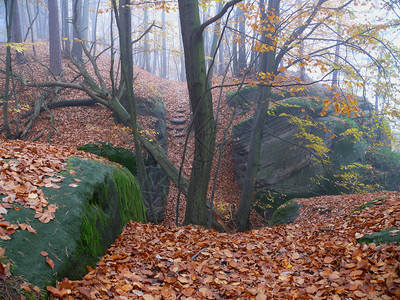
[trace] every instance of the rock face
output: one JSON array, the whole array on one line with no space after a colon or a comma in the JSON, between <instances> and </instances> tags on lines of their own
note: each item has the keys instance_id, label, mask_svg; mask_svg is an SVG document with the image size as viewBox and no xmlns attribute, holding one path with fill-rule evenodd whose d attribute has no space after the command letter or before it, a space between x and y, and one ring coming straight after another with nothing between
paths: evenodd
<instances>
[{"instance_id":1,"label":"rock face","mask_svg":"<svg viewBox=\"0 0 400 300\"><path fill-rule=\"evenodd\" d=\"M142 116L150 116L156 119L155 123L155 127L154 129L156 133L156 137L162 148L167 152L167 142L166 123L165 114L166 114L164 105L161 98L153 97L155 98L137 98L137 113Z\"/></svg>"},{"instance_id":2,"label":"rock face","mask_svg":"<svg viewBox=\"0 0 400 300\"><path fill-rule=\"evenodd\" d=\"M151 181L151 190L153 203L158 222L164 219L165 206L169 189L169 178L165 172L156 162L152 157L148 157L145 161L145 166ZM137 176L136 161L136 156L132 151L122 148L118 148L109 143L98 142L100 143L84 145L78 149L95 154L109 159L110 161L118 163L127 168L133 175ZM146 218L148 222L154 222L149 203L145 203L146 209Z\"/></svg>"},{"instance_id":3,"label":"rock face","mask_svg":"<svg viewBox=\"0 0 400 300\"><path fill-rule=\"evenodd\" d=\"M286 194L289 198L296 197L305 197L314 195L320 192L320 185L309 179L326 175L326 166L319 161L314 159L311 149L303 142L299 135L301 131L298 125L294 124L287 115L282 115L282 113L295 116L300 119L306 119L307 115L322 124L317 127L304 125L306 133L319 137L325 146L330 149L330 154L336 167L356 162L363 162L366 144L363 140L357 141L351 138L332 139L333 134L338 136L350 127L345 120L334 117L319 117L319 108L309 101L303 99L294 98L285 100L285 105L277 108L268 116L264 128L261 149L261 157L255 191L270 190ZM249 149L251 128L253 120L250 118L235 126L233 130L233 154L237 179L241 187L245 173Z\"/></svg>"},{"instance_id":4,"label":"rock face","mask_svg":"<svg viewBox=\"0 0 400 300\"><path fill-rule=\"evenodd\" d=\"M5 257L13 262L12 276L22 276L29 282L42 288L58 279L66 276L71 279L77 279L85 273L87 264L93 266L120 233L122 228L129 220L140 221L145 221L144 208L140 195L138 183L131 173L124 168L91 160L83 160L71 157L68 161L68 169L76 172L61 172L60 174L65 177L59 185L60 189L48 188L42 188L45 196L58 207L55 213L55 219L47 223L42 223L34 218L35 211L21 207L18 211L10 210L7 216L8 221L15 224L28 222L38 233L34 234L25 231L19 230L14 233L11 240L5 241L0 240L0 247L6 248ZM45 250L49 257L54 263L54 270L46 262L46 258L40 253ZM80 180L79 184L74 179Z\"/></svg>"}]
</instances>

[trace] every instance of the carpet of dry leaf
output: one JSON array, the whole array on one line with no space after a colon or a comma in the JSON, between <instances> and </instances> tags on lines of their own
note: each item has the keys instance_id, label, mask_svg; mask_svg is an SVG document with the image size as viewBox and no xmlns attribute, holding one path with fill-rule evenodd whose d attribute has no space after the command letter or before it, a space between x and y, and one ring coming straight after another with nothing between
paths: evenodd
<instances>
[{"instance_id":1,"label":"carpet of dry leaf","mask_svg":"<svg viewBox=\"0 0 400 300\"><path fill-rule=\"evenodd\" d=\"M194 226L174 227L177 190L171 185L164 222L160 225L128 223L122 233L94 268L81 281L72 281L65 279L55 287L48 287L54 298L69 299L287 299L400 299L400 245L357 244L357 239L368 233L392 227L400 227L400 193L385 193L327 196L298 200L303 204L299 217L294 224L270 227L260 227L266 223L256 214L252 214L254 229L245 233L222 233ZM2 158L16 157L18 162L12 163L2 160L1 188L9 197L0 205L5 209L13 209L13 201L43 213L50 210L45 217L45 221L51 221L54 215L47 201L39 190L41 185L58 185L60 178L55 174L63 168L63 163L69 155L84 155L76 152L75 147L91 142L108 141L117 146L133 149L131 137L121 125L115 124L111 112L99 105L91 107L77 107L53 109L54 128L51 127L51 116L43 112L27 139L32 139L42 134L38 143L27 143L20 141L7 142L2 140L1 153ZM167 123L174 118L178 109L185 109L189 118L188 94L184 83L160 78L136 67L135 91L138 96L145 96L151 94L162 95L167 112ZM240 192L234 176L230 132L228 128L227 142L221 153L221 165L216 183L215 206L230 227L234 230L234 218ZM228 127L232 113L225 101L226 89L221 92L215 88L213 94L216 108L221 98L218 123L217 154L223 142L223 130ZM184 139L168 135L168 155L177 167L181 163ZM17 91L22 109L32 104L39 95L37 91L17 85ZM189 177L193 152L193 136L189 136L187 153L183 168L183 174ZM381 195L387 197L381 205L372 206L360 211L352 211L356 207ZM13 230L31 230L26 226L15 228L4 223L0 224L1 236L8 237ZM41 65L33 63L23 71L34 72L36 78L46 78ZM59 99L73 99L87 97L80 92L63 90ZM47 48L43 46L38 48L42 63L48 63ZM108 74L108 58L100 58L99 64L103 74ZM183 221L185 201L181 201L179 223ZM21 176L28 179L29 184L21 185ZM140 121L146 129L149 125L143 117ZM247 116L235 117L235 123ZM217 162L216 158L212 174L215 174ZM66 78L74 76L67 72ZM208 194L212 194L212 183ZM66 60L63 68L68 69ZM0 90L3 85L0 78ZM223 78L216 78L220 83Z\"/></svg>"}]
</instances>

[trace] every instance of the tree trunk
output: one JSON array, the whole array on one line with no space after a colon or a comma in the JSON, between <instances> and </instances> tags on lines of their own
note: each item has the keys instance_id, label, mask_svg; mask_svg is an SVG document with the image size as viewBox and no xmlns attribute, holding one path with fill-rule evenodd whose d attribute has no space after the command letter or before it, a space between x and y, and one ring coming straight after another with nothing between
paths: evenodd
<instances>
[{"instance_id":1,"label":"tree trunk","mask_svg":"<svg viewBox=\"0 0 400 300\"><path fill-rule=\"evenodd\" d=\"M167 59L166 40L166 16L165 10L162 10L162 28L163 32L162 43L162 56L161 73L161 77L166 78L167 78Z\"/></svg>"},{"instance_id":2,"label":"tree trunk","mask_svg":"<svg viewBox=\"0 0 400 300\"><path fill-rule=\"evenodd\" d=\"M82 42L80 38L81 36L82 26L82 0L73 0L73 37L72 56L74 56L78 61L82 61Z\"/></svg>"},{"instance_id":3,"label":"tree trunk","mask_svg":"<svg viewBox=\"0 0 400 300\"><path fill-rule=\"evenodd\" d=\"M33 24L37 17L38 13L38 11L32 21L31 15L30 8L31 3L26 0L26 9L29 25L24 41L27 39L29 32L31 33L31 39L33 52L35 57L36 57L36 49L34 44L35 40L34 42Z\"/></svg>"},{"instance_id":4,"label":"tree trunk","mask_svg":"<svg viewBox=\"0 0 400 300\"><path fill-rule=\"evenodd\" d=\"M238 74L236 75L242 75L245 70L247 66L246 59L246 52L245 23L245 15L243 9L240 7L237 8L238 20L238 28L240 36L240 41L238 47Z\"/></svg>"},{"instance_id":5,"label":"tree trunk","mask_svg":"<svg viewBox=\"0 0 400 300\"><path fill-rule=\"evenodd\" d=\"M88 45L88 41L89 21L89 0L83 0L82 13L82 21L81 25L82 31L81 36L85 44Z\"/></svg>"},{"instance_id":6,"label":"tree trunk","mask_svg":"<svg viewBox=\"0 0 400 300\"><path fill-rule=\"evenodd\" d=\"M93 55L96 55L97 39L97 29L98 13L100 4L100 0L98 0L97 4L95 7L92 17L92 42L94 43L93 50Z\"/></svg>"},{"instance_id":7,"label":"tree trunk","mask_svg":"<svg viewBox=\"0 0 400 300\"><path fill-rule=\"evenodd\" d=\"M10 125L8 117L8 110L9 94L10 78L12 73L11 66L11 50L9 46L6 49L5 80L3 96L3 120L6 133L6 138L8 139L12 138L12 134ZM16 6L9 5L12 0L5 0L6 20L7 43L11 43L12 39L12 27L13 19L14 15L13 10Z\"/></svg>"},{"instance_id":8,"label":"tree trunk","mask_svg":"<svg viewBox=\"0 0 400 300\"><path fill-rule=\"evenodd\" d=\"M182 28L180 31L180 39L179 43L181 56L180 54L180 76L179 80L182 82L185 82L186 80L185 63L184 53L183 48L182 33L181 35Z\"/></svg>"},{"instance_id":9,"label":"tree trunk","mask_svg":"<svg viewBox=\"0 0 400 300\"><path fill-rule=\"evenodd\" d=\"M50 69L53 74L59 76L63 70L62 66L61 51L61 45L59 27L58 5L57 0L48 0L49 20L49 37L50 59Z\"/></svg>"},{"instance_id":10,"label":"tree trunk","mask_svg":"<svg viewBox=\"0 0 400 300\"><path fill-rule=\"evenodd\" d=\"M263 134L263 130L266 119L268 106L271 95L271 86L260 85L258 89L260 102L258 103L257 108L254 113L251 135L250 136L250 146L245 176L237 214L238 226L239 231L245 231L249 229L249 217L252 206L252 201L255 183L257 178L258 168L260 157L261 143ZM277 28L277 22L272 22L276 16L279 17L280 4L280 0L268 0L268 11L263 10L261 11L262 19L265 23L267 28ZM276 52L276 46L273 51L265 52L261 54L260 72L275 74L278 66L275 58ZM265 29L262 36L262 43L268 45L273 45L273 42L277 34L277 30L271 32L267 29ZM264 0L260 1L260 6L262 6Z\"/></svg>"},{"instance_id":11,"label":"tree trunk","mask_svg":"<svg viewBox=\"0 0 400 300\"><path fill-rule=\"evenodd\" d=\"M133 60L131 42L132 44L131 35L131 11L130 7L131 5L130 0L120 0L119 5L119 12L120 10L119 19L117 13L115 0L113 0L114 9L118 27L120 44L121 64L121 75L125 88L126 96L128 99L130 111L130 116L131 128L133 132L137 169L138 169L140 189L144 203L150 208L154 222L157 224L157 219L151 197L150 181L147 175L145 168L140 141L139 141L136 118L137 118L136 113L137 112L136 101L133 90Z\"/></svg>"},{"instance_id":12,"label":"tree trunk","mask_svg":"<svg viewBox=\"0 0 400 300\"><path fill-rule=\"evenodd\" d=\"M12 14L13 14L11 26L12 30L12 41L16 43L21 43L23 42L22 35L21 22L20 18L19 5L17 0L9 0L6 2L13 4ZM21 64L26 63L26 59L23 51L17 51L16 54L16 61Z\"/></svg>"},{"instance_id":13,"label":"tree trunk","mask_svg":"<svg viewBox=\"0 0 400 300\"><path fill-rule=\"evenodd\" d=\"M150 63L149 53L150 51L148 35L147 34L144 38L144 69L149 72L151 71L150 68L151 68ZM148 26L148 10L146 6L144 9L144 22L145 30Z\"/></svg>"},{"instance_id":14,"label":"tree trunk","mask_svg":"<svg viewBox=\"0 0 400 300\"><path fill-rule=\"evenodd\" d=\"M63 52L67 54L71 53L70 52L70 43L69 36L70 38L69 29L69 25L68 21L69 15L69 0L61 0L62 2L62 23L62 35L63 39L62 40Z\"/></svg>"},{"instance_id":15,"label":"tree trunk","mask_svg":"<svg viewBox=\"0 0 400 300\"><path fill-rule=\"evenodd\" d=\"M208 90L209 84L206 77L204 47L202 33L199 29L200 25L199 6L197 0L178 0L179 8L180 18L185 57L185 63L187 82L190 102L194 113L193 119L195 131L195 149L191 175L188 192L184 224L194 224L207 226L207 215L206 200L215 144L216 128L216 123L213 116L212 97L211 92Z\"/></svg>"}]
</instances>

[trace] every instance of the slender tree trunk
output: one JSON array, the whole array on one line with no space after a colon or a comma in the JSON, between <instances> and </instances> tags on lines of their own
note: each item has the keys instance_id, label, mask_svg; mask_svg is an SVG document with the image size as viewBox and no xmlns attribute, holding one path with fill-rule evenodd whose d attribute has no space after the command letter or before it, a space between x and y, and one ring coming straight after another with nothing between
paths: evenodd
<instances>
[{"instance_id":1,"label":"slender tree trunk","mask_svg":"<svg viewBox=\"0 0 400 300\"><path fill-rule=\"evenodd\" d=\"M57 0L48 0L49 20L49 37L50 59L50 69L54 75L60 75L63 70L62 66L61 51L61 44L60 37L59 24L58 5Z\"/></svg>"},{"instance_id":2,"label":"slender tree trunk","mask_svg":"<svg viewBox=\"0 0 400 300\"><path fill-rule=\"evenodd\" d=\"M246 52L245 23L245 15L243 9L239 6L237 7L238 21L238 28L240 36L240 41L238 47L238 74L236 75L241 75L245 70L247 66L246 59Z\"/></svg>"},{"instance_id":3,"label":"slender tree trunk","mask_svg":"<svg viewBox=\"0 0 400 300\"><path fill-rule=\"evenodd\" d=\"M70 54L70 40L69 25L68 21L69 15L69 0L61 0L62 4L62 12L61 16L62 20L62 35L63 39L62 40L63 52L67 54Z\"/></svg>"},{"instance_id":4,"label":"slender tree trunk","mask_svg":"<svg viewBox=\"0 0 400 300\"><path fill-rule=\"evenodd\" d=\"M82 29L81 36L85 44L88 45L89 21L89 0L83 0L82 13L82 22L81 27Z\"/></svg>"},{"instance_id":5,"label":"slender tree trunk","mask_svg":"<svg viewBox=\"0 0 400 300\"><path fill-rule=\"evenodd\" d=\"M339 40L336 44L335 49L334 67L335 69L332 74L332 81L331 86L333 90L337 90L338 86L338 79L339 69L338 71L339 64L340 46ZM338 31L338 35L342 34L341 33L341 29L340 18L339 20Z\"/></svg>"},{"instance_id":6,"label":"slender tree trunk","mask_svg":"<svg viewBox=\"0 0 400 300\"><path fill-rule=\"evenodd\" d=\"M211 46L210 51L210 55L208 55L212 58L215 54L215 59L216 57L215 53L217 50L218 42L220 38L221 32L221 26L220 22L216 22L214 26L214 32ZM220 12L222 8L222 3L220 2L218 2L216 8L216 14ZM217 65L214 61L213 70L208 71L210 72L210 77L212 77L214 69L216 69ZM208 62L208 70L211 66L212 60L211 58Z\"/></svg>"},{"instance_id":7,"label":"slender tree trunk","mask_svg":"<svg viewBox=\"0 0 400 300\"><path fill-rule=\"evenodd\" d=\"M3 97L4 101L3 102L3 121L6 133L6 138L8 139L12 138L12 133L8 117L8 110L9 94L10 78L12 73L11 66L11 50L8 45L6 48L6 66L5 81ZM14 16L13 9L16 7L12 3L13 0L5 0L6 20L7 43L11 43L12 39L12 25Z\"/></svg>"},{"instance_id":8,"label":"slender tree trunk","mask_svg":"<svg viewBox=\"0 0 400 300\"><path fill-rule=\"evenodd\" d=\"M244 231L249 229L249 217L252 206L252 202L255 182L256 182L260 157L261 143L263 134L263 130L266 119L268 106L271 95L271 86L265 86L263 85L258 87L259 93L259 102L255 111L253 120L252 129L250 137L250 146L245 176L237 214L238 226L239 231ZM277 26L276 22L271 22L277 17L279 17L280 5L280 0L268 0L268 11L262 10L261 12L262 18L267 26L262 35L262 43L268 45L273 45L278 30L271 32L267 28L276 28ZM261 72L275 74L278 67L275 57L276 53L276 46L274 50L262 53L260 62ZM262 8L264 0L260 1L260 5Z\"/></svg>"},{"instance_id":9,"label":"slender tree trunk","mask_svg":"<svg viewBox=\"0 0 400 300\"><path fill-rule=\"evenodd\" d=\"M191 175L187 198L184 224L194 224L207 226L207 214L206 203L207 193L214 151L216 131L216 123L213 116L212 97L206 77L204 47L202 33L199 29L200 25L199 6L197 0L178 0L179 7L182 36L185 54L185 58L186 74L190 101L194 114L193 120L195 131L195 149Z\"/></svg>"},{"instance_id":10,"label":"slender tree trunk","mask_svg":"<svg viewBox=\"0 0 400 300\"><path fill-rule=\"evenodd\" d=\"M121 77L125 87L125 96L128 100L130 109L130 116L131 128L133 132L136 159L136 163L139 175L139 182L143 201L150 209L153 220L157 225L157 217L155 213L153 203L151 198L150 181L147 175L145 167L140 143L138 135L137 124L137 112L136 101L133 90L133 60L131 42L132 44L131 35L131 11L130 7L131 5L130 0L120 0L119 5L119 17L117 12L115 0L112 0L118 28L120 44L121 64Z\"/></svg>"},{"instance_id":11,"label":"slender tree trunk","mask_svg":"<svg viewBox=\"0 0 400 300\"><path fill-rule=\"evenodd\" d=\"M150 72L151 71L150 68L151 68L150 63L149 53L150 51L148 35L147 34L144 38L144 69ZM146 29L148 26L149 21L148 20L148 10L146 6L144 9L144 25Z\"/></svg>"},{"instance_id":12,"label":"slender tree trunk","mask_svg":"<svg viewBox=\"0 0 400 300\"><path fill-rule=\"evenodd\" d=\"M26 5L27 15L29 23L29 27L26 34L24 41L26 41L27 36L28 38L29 30L31 34L31 39L33 52L35 57L36 57L36 48L34 44L34 39L33 24L35 21L38 15L38 11L37 11L35 16L32 21L30 7L31 4L26 0Z\"/></svg>"},{"instance_id":13,"label":"slender tree trunk","mask_svg":"<svg viewBox=\"0 0 400 300\"><path fill-rule=\"evenodd\" d=\"M73 35L74 41L73 39L72 53L71 53L78 61L82 61L82 42L84 42L80 39L82 30L82 0L73 0L73 31Z\"/></svg>"},{"instance_id":14,"label":"slender tree trunk","mask_svg":"<svg viewBox=\"0 0 400 300\"><path fill-rule=\"evenodd\" d=\"M180 77L179 79L181 82L185 82L186 80L185 63L184 53L183 48L182 33L181 35L182 28L180 31L180 38L179 43L181 56L180 54Z\"/></svg>"},{"instance_id":15,"label":"slender tree trunk","mask_svg":"<svg viewBox=\"0 0 400 300\"><path fill-rule=\"evenodd\" d=\"M163 33L162 42L162 63L161 68L162 72L161 73L161 77L166 78L167 78L167 59L166 40L166 15L165 10L162 10L162 29Z\"/></svg>"},{"instance_id":16,"label":"slender tree trunk","mask_svg":"<svg viewBox=\"0 0 400 300\"><path fill-rule=\"evenodd\" d=\"M93 50L93 54L96 55L97 41L97 29L98 13L100 4L100 0L98 0L96 7L93 13L92 22L93 22L92 27L92 42L94 43Z\"/></svg>"},{"instance_id":17,"label":"slender tree trunk","mask_svg":"<svg viewBox=\"0 0 400 300\"><path fill-rule=\"evenodd\" d=\"M232 63L233 71L233 75L236 76L237 76L238 72L238 56L237 38L238 22L238 18L237 13L235 13L234 24L235 31L234 32L232 35L232 54L231 54L233 58Z\"/></svg>"}]
</instances>

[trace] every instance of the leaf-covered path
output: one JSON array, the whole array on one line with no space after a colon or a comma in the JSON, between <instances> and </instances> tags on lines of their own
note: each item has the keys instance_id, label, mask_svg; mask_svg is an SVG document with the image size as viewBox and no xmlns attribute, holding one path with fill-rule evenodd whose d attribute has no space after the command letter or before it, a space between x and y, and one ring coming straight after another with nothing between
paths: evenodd
<instances>
[{"instance_id":1,"label":"leaf-covered path","mask_svg":"<svg viewBox=\"0 0 400 300\"><path fill-rule=\"evenodd\" d=\"M388 228L400 227L400 193L376 193L354 195L321 197L300 200L303 205L298 220L293 224L269 227L236 234L225 234L199 227L174 227L156 226L149 224L129 223L120 236L99 262L81 281L64 280L57 289L52 289L53 295L69 299L255 299L400 299L400 245L359 244L356 239L366 234ZM366 202L384 197L378 204L359 210L353 209ZM318 210L316 206L329 212ZM400 230L393 230L394 235Z\"/></svg>"}]
</instances>

